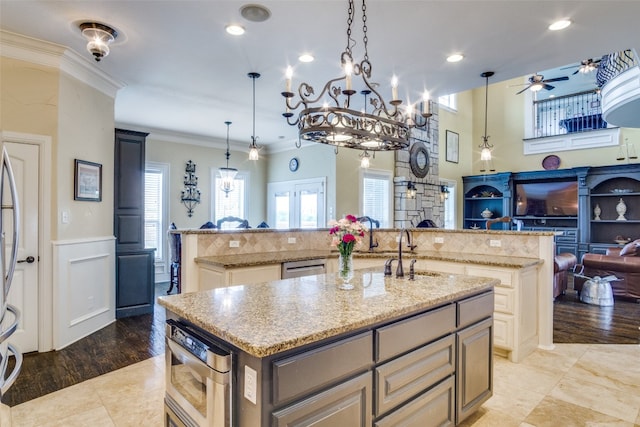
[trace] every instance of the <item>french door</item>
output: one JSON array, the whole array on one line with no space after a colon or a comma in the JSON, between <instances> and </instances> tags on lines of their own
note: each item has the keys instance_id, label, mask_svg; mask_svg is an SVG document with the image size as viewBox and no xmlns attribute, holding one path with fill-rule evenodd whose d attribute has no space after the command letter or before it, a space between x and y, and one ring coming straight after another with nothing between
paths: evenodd
<instances>
[{"instance_id":1,"label":"french door","mask_svg":"<svg viewBox=\"0 0 640 427\"><path fill-rule=\"evenodd\" d=\"M315 178L303 180L272 183L268 183L268 215L270 227L278 229L299 228L310 229L326 227L325 204L325 194L326 178Z\"/></svg>"}]
</instances>

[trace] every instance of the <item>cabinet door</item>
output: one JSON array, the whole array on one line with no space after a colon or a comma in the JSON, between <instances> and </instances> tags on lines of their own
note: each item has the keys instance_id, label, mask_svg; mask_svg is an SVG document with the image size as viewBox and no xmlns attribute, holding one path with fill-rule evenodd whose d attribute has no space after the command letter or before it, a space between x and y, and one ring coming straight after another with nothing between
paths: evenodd
<instances>
[{"instance_id":1,"label":"cabinet door","mask_svg":"<svg viewBox=\"0 0 640 427\"><path fill-rule=\"evenodd\" d=\"M155 280L154 263L154 249L147 250L120 252L116 253L116 318L120 318L142 314L152 313L154 308L154 284Z\"/></svg>"},{"instance_id":2,"label":"cabinet door","mask_svg":"<svg viewBox=\"0 0 640 427\"><path fill-rule=\"evenodd\" d=\"M456 414L456 425L462 421L479 408L481 404L492 396L493 384L493 355L492 351L493 319L490 318L457 332L457 362L456 383L457 391Z\"/></svg>"},{"instance_id":3,"label":"cabinet door","mask_svg":"<svg viewBox=\"0 0 640 427\"><path fill-rule=\"evenodd\" d=\"M304 426L325 427L347 426L352 427L367 427L371 425L372 377L371 371L333 387L323 392L277 411L272 414L272 427L300 427Z\"/></svg>"},{"instance_id":4,"label":"cabinet door","mask_svg":"<svg viewBox=\"0 0 640 427\"><path fill-rule=\"evenodd\" d=\"M281 264L275 264L271 265L268 265L235 269L227 270L227 286L245 284L258 283L277 280L280 280L281 276Z\"/></svg>"},{"instance_id":5,"label":"cabinet door","mask_svg":"<svg viewBox=\"0 0 640 427\"><path fill-rule=\"evenodd\" d=\"M451 376L440 383L428 391L376 422L373 427L393 427L397 426L408 427L445 427L454 425L454 412L455 388L454 376Z\"/></svg>"}]
</instances>

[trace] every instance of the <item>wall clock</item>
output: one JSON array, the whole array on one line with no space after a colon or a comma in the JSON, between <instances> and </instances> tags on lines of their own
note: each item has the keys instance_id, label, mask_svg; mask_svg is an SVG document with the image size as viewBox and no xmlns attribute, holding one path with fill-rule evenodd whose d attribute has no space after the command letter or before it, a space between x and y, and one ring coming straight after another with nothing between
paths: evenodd
<instances>
[{"instance_id":1,"label":"wall clock","mask_svg":"<svg viewBox=\"0 0 640 427\"><path fill-rule=\"evenodd\" d=\"M289 170L292 172L294 172L298 170L299 166L299 160L295 157L294 157L290 159L289 164Z\"/></svg>"},{"instance_id":2,"label":"wall clock","mask_svg":"<svg viewBox=\"0 0 640 427\"><path fill-rule=\"evenodd\" d=\"M416 142L411 146L410 151L410 159L409 161L411 170L414 175L419 178L424 178L428 174L429 166L429 154L427 149L425 145L421 142Z\"/></svg>"}]
</instances>

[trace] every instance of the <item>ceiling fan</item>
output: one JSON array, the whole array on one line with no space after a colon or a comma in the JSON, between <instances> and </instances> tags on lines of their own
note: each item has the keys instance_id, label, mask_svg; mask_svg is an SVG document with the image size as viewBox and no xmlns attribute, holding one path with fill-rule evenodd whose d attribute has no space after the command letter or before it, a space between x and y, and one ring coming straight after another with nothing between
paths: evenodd
<instances>
[{"instance_id":1,"label":"ceiling fan","mask_svg":"<svg viewBox=\"0 0 640 427\"><path fill-rule=\"evenodd\" d=\"M579 65L574 65L566 67L560 69L567 69L575 67L579 67L571 74L574 75L580 72L581 73L588 73L593 71L597 69L598 65L601 61L601 59L594 60L591 58L581 61Z\"/></svg>"},{"instance_id":2,"label":"ceiling fan","mask_svg":"<svg viewBox=\"0 0 640 427\"><path fill-rule=\"evenodd\" d=\"M547 83L570 80L568 76L559 77L550 79L544 79L544 76L540 74L535 74L529 78L529 84L527 84L525 88L515 94L519 94L529 89L535 92L542 89L551 90L555 88Z\"/></svg>"}]
</instances>

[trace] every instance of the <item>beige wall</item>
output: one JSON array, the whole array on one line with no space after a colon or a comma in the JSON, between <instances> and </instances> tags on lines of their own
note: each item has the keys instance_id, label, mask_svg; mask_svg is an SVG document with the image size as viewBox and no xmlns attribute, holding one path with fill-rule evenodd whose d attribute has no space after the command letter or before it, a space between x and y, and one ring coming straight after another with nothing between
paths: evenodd
<instances>
[{"instance_id":1,"label":"beige wall","mask_svg":"<svg viewBox=\"0 0 640 427\"><path fill-rule=\"evenodd\" d=\"M219 168L226 165L225 149L215 148L156 139L152 133L146 138L146 161L169 164L169 221L174 222L178 228L198 228L208 221L213 221L210 193L212 170L215 174ZM254 227L266 219L266 170L269 159L262 153L259 161L255 162L248 160L248 151L236 151L230 150L229 166L249 174L249 187L247 212L249 224ZM187 210L180 200L181 192L184 188L184 176L186 164L191 159L196 165L196 175L198 179L198 187L201 191L201 203L195 207L192 218L187 217Z\"/></svg>"},{"instance_id":2,"label":"beige wall","mask_svg":"<svg viewBox=\"0 0 640 427\"><path fill-rule=\"evenodd\" d=\"M113 164L114 102L112 98L53 68L0 56L1 72L1 99L0 130L50 136L52 140L52 153L51 179L43 190L51 194L51 239L69 239L113 235ZM101 163L103 183L102 202L78 202L73 200L73 174L75 158ZM61 224L60 219L62 209L68 211L70 220L69 224Z\"/></svg>"},{"instance_id":3,"label":"beige wall","mask_svg":"<svg viewBox=\"0 0 640 427\"><path fill-rule=\"evenodd\" d=\"M70 220L66 225L59 222L57 239L78 239L90 236L113 236L114 146L114 99L63 73L60 77L60 84L58 118L59 129L58 136L58 149L54 156L54 170L57 170L56 179L59 185L55 187L54 198L57 208L52 210L59 220L62 211L68 211ZM74 201L74 158L102 164L102 200L98 202Z\"/></svg>"}]
</instances>

